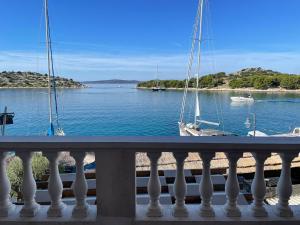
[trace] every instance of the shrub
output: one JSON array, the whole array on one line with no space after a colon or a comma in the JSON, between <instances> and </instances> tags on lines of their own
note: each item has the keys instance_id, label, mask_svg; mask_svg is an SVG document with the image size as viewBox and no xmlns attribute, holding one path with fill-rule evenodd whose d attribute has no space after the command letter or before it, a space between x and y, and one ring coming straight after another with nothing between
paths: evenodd
<instances>
[{"instance_id":1,"label":"shrub","mask_svg":"<svg viewBox=\"0 0 300 225\"><path fill-rule=\"evenodd\" d=\"M18 157L14 156L9 160L7 170L8 177L10 181L11 185L11 194L12 196L18 198L16 199L20 199L21 196L18 194L20 193L23 180L23 171L22 160ZM41 180L42 176L45 174L48 169L49 165L49 163L46 157L42 156L42 154L40 153L34 153L33 157L32 158L32 167L34 179L39 180Z\"/></svg>"},{"instance_id":2,"label":"shrub","mask_svg":"<svg viewBox=\"0 0 300 225\"><path fill-rule=\"evenodd\" d=\"M11 186L11 196L14 197L19 198L18 193L20 193L21 189L23 173L22 163L21 159L17 157L14 157L9 161L7 171L8 179L10 180Z\"/></svg>"},{"instance_id":3,"label":"shrub","mask_svg":"<svg viewBox=\"0 0 300 225\"><path fill-rule=\"evenodd\" d=\"M258 76L254 78L253 87L256 89L262 89L262 90L270 88L272 85L272 79L271 79L267 77L262 76Z\"/></svg>"},{"instance_id":4,"label":"shrub","mask_svg":"<svg viewBox=\"0 0 300 225\"><path fill-rule=\"evenodd\" d=\"M288 76L286 77L282 77L281 82L280 80L280 85L282 88L291 89L296 89L300 88L300 78L298 77L292 76Z\"/></svg>"}]
</instances>

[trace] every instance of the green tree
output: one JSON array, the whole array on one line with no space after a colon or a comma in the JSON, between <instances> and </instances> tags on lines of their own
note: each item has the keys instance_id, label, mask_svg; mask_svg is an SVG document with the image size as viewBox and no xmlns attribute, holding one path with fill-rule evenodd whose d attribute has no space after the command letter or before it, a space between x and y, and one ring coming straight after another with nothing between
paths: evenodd
<instances>
[{"instance_id":1,"label":"green tree","mask_svg":"<svg viewBox=\"0 0 300 225\"><path fill-rule=\"evenodd\" d=\"M7 170L8 177L10 181L11 185L11 195L19 199L21 196L19 195L20 193L23 180L23 171L22 160L18 157L14 156L9 160ZM32 158L32 165L33 175L36 180L41 180L43 175L45 175L47 170L48 170L49 164L49 163L46 157L42 156L42 154L40 153L34 153L33 157Z\"/></svg>"}]
</instances>

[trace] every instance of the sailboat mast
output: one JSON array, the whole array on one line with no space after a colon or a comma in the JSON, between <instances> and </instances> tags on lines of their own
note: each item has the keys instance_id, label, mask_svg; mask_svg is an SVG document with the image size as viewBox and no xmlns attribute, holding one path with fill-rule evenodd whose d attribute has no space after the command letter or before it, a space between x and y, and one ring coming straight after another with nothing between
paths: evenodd
<instances>
[{"instance_id":1,"label":"sailboat mast","mask_svg":"<svg viewBox=\"0 0 300 225\"><path fill-rule=\"evenodd\" d=\"M199 18L199 29L198 46L198 62L197 75L197 79L198 77L197 81L199 80L199 76L201 63L201 56L202 44L203 28L203 14L204 4L204 0L200 0L199 5L200 3L200 9L201 7ZM197 84L199 84L198 81ZM198 85L197 86L198 88Z\"/></svg>"},{"instance_id":2,"label":"sailboat mast","mask_svg":"<svg viewBox=\"0 0 300 225\"><path fill-rule=\"evenodd\" d=\"M204 0L199 0L200 11L199 20L199 27L198 48L198 63L196 77L196 93L195 91L196 96L195 101L196 101L195 106L195 115L194 122L196 125L197 121L197 117L201 116L200 115L200 107L198 94L199 90L199 80L201 65L201 49L202 45L203 27L203 12Z\"/></svg>"},{"instance_id":3,"label":"sailboat mast","mask_svg":"<svg viewBox=\"0 0 300 225\"><path fill-rule=\"evenodd\" d=\"M181 123L179 124L183 123L184 117L184 113L185 111L187 94L189 86L189 82L191 78L192 68L194 60L194 54L196 42L198 31L199 18L200 10L200 4L198 4L197 14L195 20L193 28L193 34L192 43L189 60L187 74L187 78L185 81L185 87L183 96L182 101L180 116L179 122Z\"/></svg>"},{"instance_id":4,"label":"sailboat mast","mask_svg":"<svg viewBox=\"0 0 300 225\"><path fill-rule=\"evenodd\" d=\"M48 69L48 100L49 112L49 116L50 130L51 128L53 123L52 112L52 99L51 86L52 82L51 77L51 50L50 52L51 45L50 40L49 23L48 4L48 0L46 0L44 1L45 7L45 19L46 37L46 45L47 51Z\"/></svg>"},{"instance_id":5,"label":"sailboat mast","mask_svg":"<svg viewBox=\"0 0 300 225\"><path fill-rule=\"evenodd\" d=\"M158 71L158 66L157 64L156 77L156 87L159 88L159 84Z\"/></svg>"}]
</instances>

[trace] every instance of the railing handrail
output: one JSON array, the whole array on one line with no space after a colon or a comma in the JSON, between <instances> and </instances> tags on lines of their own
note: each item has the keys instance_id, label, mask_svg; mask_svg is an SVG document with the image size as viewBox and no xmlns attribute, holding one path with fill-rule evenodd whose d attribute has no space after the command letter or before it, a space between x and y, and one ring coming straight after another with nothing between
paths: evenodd
<instances>
[{"instance_id":1,"label":"railing handrail","mask_svg":"<svg viewBox=\"0 0 300 225\"><path fill-rule=\"evenodd\" d=\"M70 218L82 222L89 218L90 213L95 211L92 224L104 219L105 221L112 219L110 224L121 224L116 222L123 218L127 219L125 224L135 224L137 216L146 215L145 224L150 224L155 221L161 224L168 220L170 224L174 222L205 222L210 223L214 220L204 218L211 217L222 220L221 214L226 218L238 218L238 222L243 221L247 224L254 221L263 222L285 222L293 220L299 223L299 206L292 208L289 203L293 188L292 183L291 169L293 160L300 154L300 138L242 137L114 137L78 137L74 136L62 137L48 137L36 136L34 137L0 137L0 217L0 221L7 221L18 222L25 218L29 222L49 219L52 224L59 220L65 222ZM185 200L187 193L187 187L184 168L186 160L190 152L195 152L201 161L202 176L199 185L199 195L201 202L196 212L195 208L186 207ZM175 203L164 208L160 205L161 187L158 167L162 152L171 152L176 164L175 177L173 188ZM49 169L48 192L51 202L50 206L40 206L35 200L36 186L32 169L32 159L35 151L40 151L49 161ZM240 186L237 172L238 162L245 152L251 152L252 158L252 165L256 167L251 188L253 203L247 207L240 207L237 200L240 194ZM227 176L225 187L226 203L222 206L213 206L211 202L214 192L211 174L212 162L217 156L217 152L224 154L228 160ZM75 204L71 206L64 205L62 200L63 192L63 183L59 174L59 156L61 151L70 151L71 157L75 160L76 172L72 187L75 198ZM22 190L24 205L20 206L13 205L10 198L11 186L7 173L8 151L16 151L16 155L22 160L23 175ZM149 204L142 212L137 204L136 169L136 152L146 153L149 163L150 176L147 187ZM266 193L266 184L264 176L264 170L267 160L275 156L281 165L281 170L276 190L279 201L276 206L265 207L264 200ZM87 152L94 152L96 165L96 206L91 206L87 204L88 185L84 173L84 160ZM162 217L162 220L152 219L152 217ZM179 218L186 217L186 221ZM195 217L197 213L199 217Z\"/></svg>"},{"instance_id":2,"label":"railing handrail","mask_svg":"<svg viewBox=\"0 0 300 225\"><path fill-rule=\"evenodd\" d=\"M175 152L180 151L197 152L202 151L225 152L233 151L234 152L256 152L260 151L279 152L294 151L296 152L300 150L300 138L296 137L213 137L141 137L136 136L132 137L118 136L105 137L97 136L79 136L57 137L31 136L22 137L10 136L0 137L0 151L22 151L26 150L37 151L44 150L71 151L94 151L121 150L133 152L145 151L149 152L153 151L158 152L166 152L170 151Z\"/></svg>"}]
</instances>

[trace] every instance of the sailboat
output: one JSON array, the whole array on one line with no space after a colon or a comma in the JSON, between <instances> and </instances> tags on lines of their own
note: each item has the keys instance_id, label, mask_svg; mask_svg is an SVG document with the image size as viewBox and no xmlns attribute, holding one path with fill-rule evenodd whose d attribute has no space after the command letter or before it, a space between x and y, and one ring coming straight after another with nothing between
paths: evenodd
<instances>
[{"instance_id":1,"label":"sailboat","mask_svg":"<svg viewBox=\"0 0 300 225\"><path fill-rule=\"evenodd\" d=\"M204 125L216 127L220 126L220 122L213 122L202 119L200 107L199 94L199 80L201 65L201 50L202 44L203 22L203 16L204 0L199 0L197 15L195 20L193 38L192 46L190 56L186 82L184 92L180 116L179 125L179 130L180 136L223 136L232 135L232 134L216 129L203 129L202 126ZM194 56L196 48L196 44L198 44L198 49L197 72L195 76L196 83L195 92L194 117L194 121L188 123L184 121L184 117L187 101L187 95L189 87L189 82L192 77L192 72L194 61Z\"/></svg>"},{"instance_id":2,"label":"sailboat","mask_svg":"<svg viewBox=\"0 0 300 225\"><path fill-rule=\"evenodd\" d=\"M156 92L159 91L165 91L166 89L166 88L161 86L160 83L159 79L158 78L158 64L157 67L157 69L156 78L157 76L156 80L155 85L156 86L152 87L152 91Z\"/></svg>"},{"instance_id":3,"label":"sailboat","mask_svg":"<svg viewBox=\"0 0 300 225\"><path fill-rule=\"evenodd\" d=\"M48 66L48 96L49 118L49 125L47 133L47 136L65 136L65 134L63 130L60 126L59 121L58 104L57 99L56 81L53 62L53 55L51 37L51 32L49 19L48 4L48 0L44 1L45 14L45 18L46 38L47 58ZM56 126L54 126L54 118L55 120ZM54 111L53 108L53 103L54 105Z\"/></svg>"}]
</instances>

